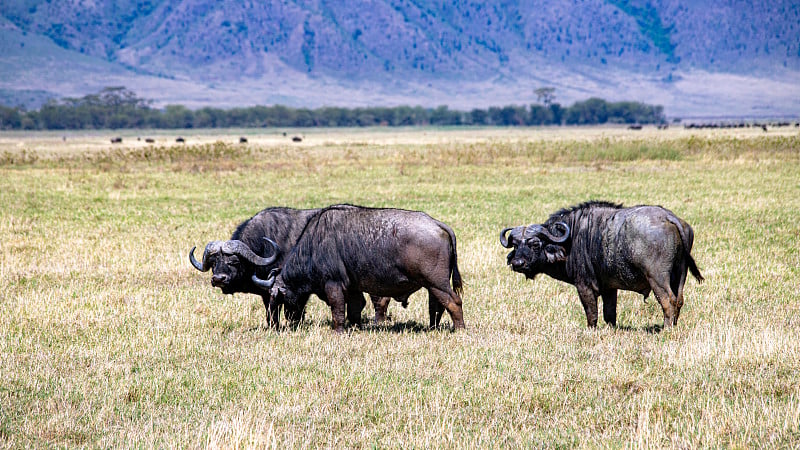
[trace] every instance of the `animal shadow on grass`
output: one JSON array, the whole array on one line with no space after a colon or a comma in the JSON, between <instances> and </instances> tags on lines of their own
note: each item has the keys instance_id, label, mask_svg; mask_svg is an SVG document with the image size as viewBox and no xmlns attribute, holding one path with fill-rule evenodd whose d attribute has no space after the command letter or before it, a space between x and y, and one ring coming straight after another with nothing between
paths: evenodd
<instances>
[{"instance_id":1,"label":"animal shadow on grass","mask_svg":"<svg viewBox=\"0 0 800 450\"><path fill-rule=\"evenodd\" d=\"M433 329L422 323L411 320L403 322L397 322L390 320L384 323L377 324L370 318L364 318L360 325L348 324L345 329L350 332L377 332L406 333L421 333L447 328L443 326ZM332 329L332 320L328 319L320 323L322 327L327 327Z\"/></svg>"},{"instance_id":2,"label":"animal shadow on grass","mask_svg":"<svg viewBox=\"0 0 800 450\"><path fill-rule=\"evenodd\" d=\"M617 329L621 331L632 332L644 332L650 334L657 334L663 331L663 325L659 325L651 325L639 327L629 325L625 325L617 326Z\"/></svg>"},{"instance_id":3,"label":"animal shadow on grass","mask_svg":"<svg viewBox=\"0 0 800 450\"><path fill-rule=\"evenodd\" d=\"M371 331L380 332L384 331L388 332L401 334L408 333L421 333L444 330L451 330L448 326L443 323L438 327L432 328L422 323L414 321L396 322L390 321L389 323L379 324L378 325L371 321L367 325L361 327L366 331Z\"/></svg>"},{"instance_id":4,"label":"animal shadow on grass","mask_svg":"<svg viewBox=\"0 0 800 450\"><path fill-rule=\"evenodd\" d=\"M387 332L400 334L409 333L420 333L440 331L452 331L451 326L443 322L439 327L431 328L427 325L415 321L395 322L389 322L382 324L376 324L371 320L366 320L359 326L349 324L346 327L346 332ZM274 331L278 333L291 333L316 327L332 330L332 320L328 319L318 323L304 322L295 326L283 324L277 329L274 329L265 324L261 324L248 328L247 332L263 332Z\"/></svg>"}]
</instances>

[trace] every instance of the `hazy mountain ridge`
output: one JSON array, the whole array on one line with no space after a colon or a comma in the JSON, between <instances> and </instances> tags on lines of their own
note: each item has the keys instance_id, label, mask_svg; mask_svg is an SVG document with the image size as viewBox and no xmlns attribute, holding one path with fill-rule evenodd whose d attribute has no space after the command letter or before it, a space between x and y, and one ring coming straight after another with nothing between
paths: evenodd
<instances>
[{"instance_id":1,"label":"hazy mountain ridge","mask_svg":"<svg viewBox=\"0 0 800 450\"><path fill-rule=\"evenodd\" d=\"M800 5L787 2L643 0L533 1L510 0L441 2L426 0L365 0L357 2L314 1L218 2L207 0L98 1L10 0L0 5L0 14L22 33L46 36L61 48L120 65L141 74L221 86L248 80L291 78L287 84L316 79L320 86L341 84L358 90L359 80L388 85L401 83L412 97L417 90L414 85L435 87L445 94L459 82L513 84L527 79L527 84L552 85L572 83L574 90L598 90L586 85L585 77L597 77L597 84L613 91L615 84L625 84L626 72L643 80L673 81L695 71L743 76L774 76L777 71L790 79L800 70ZM577 74L573 81L560 74Z\"/></svg>"}]
</instances>

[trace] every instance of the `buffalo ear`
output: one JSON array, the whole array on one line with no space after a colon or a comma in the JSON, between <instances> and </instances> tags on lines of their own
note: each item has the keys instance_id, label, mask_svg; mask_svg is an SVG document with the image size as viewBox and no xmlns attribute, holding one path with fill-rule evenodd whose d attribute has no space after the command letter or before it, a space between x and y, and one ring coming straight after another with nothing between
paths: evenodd
<instances>
[{"instance_id":1,"label":"buffalo ear","mask_svg":"<svg viewBox=\"0 0 800 450\"><path fill-rule=\"evenodd\" d=\"M561 246L550 244L545 247L545 253L548 263L565 262L567 258L565 249Z\"/></svg>"},{"instance_id":2,"label":"buffalo ear","mask_svg":"<svg viewBox=\"0 0 800 450\"><path fill-rule=\"evenodd\" d=\"M286 292L286 289L284 284L282 278L278 278L281 272L281 268L275 268L271 270L268 278L274 280L270 293L272 297L277 298L280 296L285 296Z\"/></svg>"}]
</instances>

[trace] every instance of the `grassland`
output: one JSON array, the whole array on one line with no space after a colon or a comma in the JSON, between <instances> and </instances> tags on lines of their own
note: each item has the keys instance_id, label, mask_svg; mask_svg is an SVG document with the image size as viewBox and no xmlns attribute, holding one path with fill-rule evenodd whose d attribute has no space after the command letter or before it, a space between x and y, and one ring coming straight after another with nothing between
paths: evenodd
<instances>
[{"instance_id":1,"label":"grassland","mask_svg":"<svg viewBox=\"0 0 800 450\"><path fill-rule=\"evenodd\" d=\"M186 146L175 145L172 133L155 133L157 144L148 147L130 131L121 146L111 146L108 133L0 133L0 447L407 448L561 447L740 447L797 448L800 443L800 142L796 129L765 133L759 130L635 132L622 129L566 129L382 130L304 131L304 142L293 144L277 130L238 130L189 133ZM315 207L338 202L420 209L452 225L458 236L459 265L465 280L464 309L467 331L427 330L427 298L416 293L407 309L391 304L392 322L336 335L330 330L330 310L314 299L299 330L268 331L261 299L248 295L223 296L186 260L189 248L228 237L238 223L268 205ZM693 253L707 281L701 285L689 280L679 326L662 332L659 304L627 292L620 295L618 330L604 325L589 331L574 287L543 277L528 282L508 269L497 235L504 226L543 221L551 211L590 199L665 205L693 225L696 234ZM244 146L235 142L245 133L251 140Z\"/></svg>"}]
</instances>

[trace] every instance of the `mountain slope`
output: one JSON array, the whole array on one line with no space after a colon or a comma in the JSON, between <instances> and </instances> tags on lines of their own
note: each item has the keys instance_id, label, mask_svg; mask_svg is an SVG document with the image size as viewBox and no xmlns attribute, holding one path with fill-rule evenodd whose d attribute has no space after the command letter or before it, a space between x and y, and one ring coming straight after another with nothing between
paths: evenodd
<instances>
[{"instance_id":1,"label":"mountain slope","mask_svg":"<svg viewBox=\"0 0 800 450\"><path fill-rule=\"evenodd\" d=\"M659 97L687 112L705 107L685 97L678 81L707 80L757 80L779 91L796 80L800 65L800 5L787 2L644 0L531 1L513 0L476 1L390 0L333 1L221 2L206 0L180 0L64 2L43 0L9 0L0 5L0 13L19 34L44 37L64 51L91 57L125 71L132 78L149 78L126 86L136 89L157 79L178 81L210 89L206 103L219 104L219 95L268 83L273 95L260 94L260 99L285 98L291 103L305 103L296 93L306 88L317 100L304 100L310 106L320 100L342 101L326 90L341 89L355 103L383 98L387 102L422 103L445 100L466 92L475 106L492 102L490 96L514 98L513 90L530 92L540 85L556 86L560 100L599 95L612 99L631 93L648 97L647 91L660 90ZM182 103L203 103L203 98L192 96ZM4 79L0 88L13 89L14 85ZM154 99L161 103L171 96L162 94ZM793 108L791 102L776 109ZM745 113L758 105L745 105Z\"/></svg>"}]
</instances>

